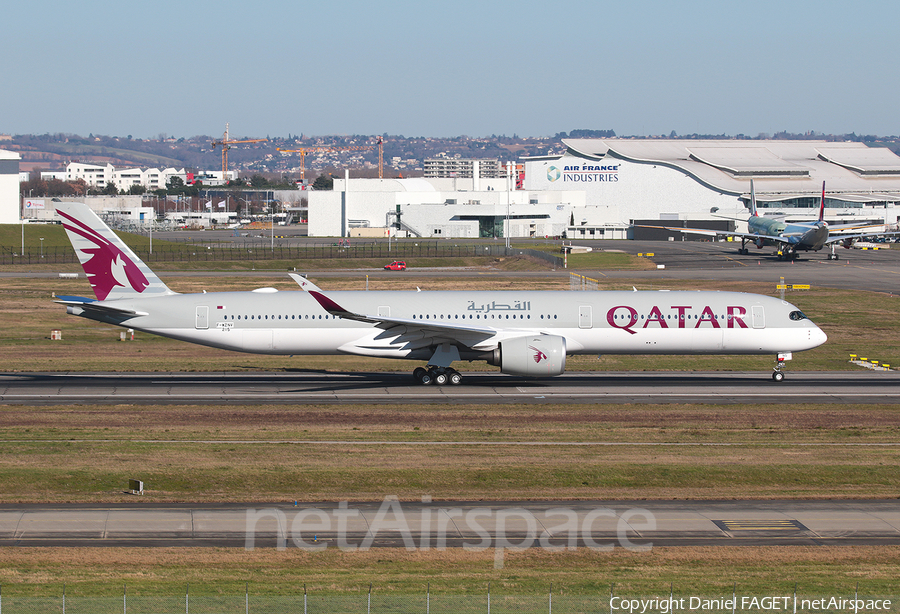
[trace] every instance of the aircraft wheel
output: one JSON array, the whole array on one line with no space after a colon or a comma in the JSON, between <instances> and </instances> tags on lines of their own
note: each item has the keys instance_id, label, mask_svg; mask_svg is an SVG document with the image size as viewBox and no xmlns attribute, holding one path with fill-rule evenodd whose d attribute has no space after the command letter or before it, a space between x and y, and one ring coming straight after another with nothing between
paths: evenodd
<instances>
[{"instance_id":1,"label":"aircraft wheel","mask_svg":"<svg viewBox=\"0 0 900 614\"><path fill-rule=\"evenodd\" d=\"M437 372L434 376L434 381L437 385L441 385L441 386L446 384L449 378L447 372Z\"/></svg>"},{"instance_id":2,"label":"aircraft wheel","mask_svg":"<svg viewBox=\"0 0 900 614\"><path fill-rule=\"evenodd\" d=\"M462 380L462 376L458 371L453 370L449 376L449 380L450 384L455 385L459 385Z\"/></svg>"},{"instance_id":3,"label":"aircraft wheel","mask_svg":"<svg viewBox=\"0 0 900 614\"><path fill-rule=\"evenodd\" d=\"M778 382L780 382L784 380L784 373L780 371L775 371L777 372L773 372L772 377L773 381Z\"/></svg>"},{"instance_id":4,"label":"aircraft wheel","mask_svg":"<svg viewBox=\"0 0 900 614\"><path fill-rule=\"evenodd\" d=\"M434 377L433 373L427 370L423 369L424 372L419 376L419 382L423 385L431 385L434 381Z\"/></svg>"},{"instance_id":5,"label":"aircraft wheel","mask_svg":"<svg viewBox=\"0 0 900 614\"><path fill-rule=\"evenodd\" d=\"M413 376L416 381L421 383L422 377L423 374L428 373L426 369L422 367L417 367L413 372Z\"/></svg>"}]
</instances>

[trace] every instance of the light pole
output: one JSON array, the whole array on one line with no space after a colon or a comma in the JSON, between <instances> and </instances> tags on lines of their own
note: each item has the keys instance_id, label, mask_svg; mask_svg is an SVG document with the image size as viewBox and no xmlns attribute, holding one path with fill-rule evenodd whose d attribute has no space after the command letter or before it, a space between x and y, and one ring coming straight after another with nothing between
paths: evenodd
<instances>
[{"instance_id":1,"label":"light pole","mask_svg":"<svg viewBox=\"0 0 900 614\"><path fill-rule=\"evenodd\" d=\"M274 236L275 216L274 203L270 200L269 205L271 213L271 222L270 226L271 232L271 250L274 256Z\"/></svg>"},{"instance_id":2,"label":"light pole","mask_svg":"<svg viewBox=\"0 0 900 614\"><path fill-rule=\"evenodd\" d=\"M505 231L506 241L507 257L510 247L510 212L511 190L511 162L507 162L506 166L507 184L507 202L506 225Z\"/></svg>"}]
</instances>

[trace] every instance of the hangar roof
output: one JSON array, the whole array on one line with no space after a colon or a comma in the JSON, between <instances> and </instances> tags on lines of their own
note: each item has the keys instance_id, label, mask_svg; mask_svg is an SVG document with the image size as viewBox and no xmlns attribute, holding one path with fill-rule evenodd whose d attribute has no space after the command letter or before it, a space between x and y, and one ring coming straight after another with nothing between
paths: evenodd
<instances>
[{"instance_id":1,"label":"hangar roof","mask_svg":"<svg viewBox=\"0 0 900 614\"><path fill-rule=\"evenodd\" d=\"M841 194L840 199L861 202L900 200L900 157L885 148L870 148L863 143L847 142L768 140L688 140L562 139L571 154L594 159L601 159L607 156L640 163L656 164L678 169L714 190L729 194L747 196L752 178L756 193L771 196L772 200L820 193L823 180L829 194Z\"/></svg>"}]
</instances>

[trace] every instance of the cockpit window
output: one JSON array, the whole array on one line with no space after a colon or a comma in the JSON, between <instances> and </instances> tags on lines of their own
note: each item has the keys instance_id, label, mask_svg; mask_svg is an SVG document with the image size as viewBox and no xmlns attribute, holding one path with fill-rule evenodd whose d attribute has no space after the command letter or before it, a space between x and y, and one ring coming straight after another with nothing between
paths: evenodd
<instances>
[{"instance_id":1,"label":"cockpit window","mask_svg":"<svg viewBox=\"0 0 900 614\"><path fill-rule=\"evenodd\" d=\"M802 312L798 310L796 311L792 311L789 315L790 319L794 321L804 320L809 318Z\"/></svg>"}]
</instances>

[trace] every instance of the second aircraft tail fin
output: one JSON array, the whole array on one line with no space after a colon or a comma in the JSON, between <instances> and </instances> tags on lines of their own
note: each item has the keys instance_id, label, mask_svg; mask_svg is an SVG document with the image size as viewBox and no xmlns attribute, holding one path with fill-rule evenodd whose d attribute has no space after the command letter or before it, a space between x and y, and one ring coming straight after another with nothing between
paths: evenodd
<instances>
[{"instance_id":1,"label":"second aircraft tail fin","mask_svg":"<svg viewBox=\"0 0 900 614\"><path fill-rule=\"evenodd\" d=\"M820 208L818 220L821 222L824 221L825 197L825 183L823 180L822 192L820 204Z\"/></svg>"},{"instance_id":2,"label":"second aircraft tail fin","mask_svg":"<svg viewBox=\"0 0 900 614\"><path fill-rule=\"evenodd\" d=\"M751 197L750 202L750 210L751 216L755 217L758 216L756 204L755 192L753 180L751 178L750 183L750 193Z\"/></svg>"}]
</instances>

